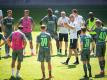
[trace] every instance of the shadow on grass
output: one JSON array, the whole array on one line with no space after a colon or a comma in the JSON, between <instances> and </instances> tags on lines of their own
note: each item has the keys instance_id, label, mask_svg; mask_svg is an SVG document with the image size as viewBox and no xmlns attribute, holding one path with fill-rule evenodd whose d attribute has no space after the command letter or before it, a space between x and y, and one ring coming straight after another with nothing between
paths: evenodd
<instances>
[{"instance_id":1,"label":"shadow on grass","mask_svg":"<svg viewBox=\"0 0 107 80\"><path fill-rule=\"evenodd\" d=\"M68 69L75 68L76 68L76 65L68 65Z\"/></svg>"},{"instance_id":2,"label":"shadow on grass","mask_svg":"<svg viewBox=\"0 0 107 80\"><path fill-rule=\"evenodd\" d=\"M107 75L103 76L97 75L96 74L94 78L98 79L99 78L107 78Z\"/></svg>"},{"instance_id":3,"label":"shadow on grass","mask_svg":"<svg viewBox=\"0 0 107 80\"><path fill-rule=\"evenodd\" d=\"M25 58L33 57L30 55L25 55L27 56L22 56Z\"/></svg>"},{"instance_id":4,"label":"shadow on grass","mask_svg":"<svg viewBox=\"0 0 107 80\"><path fill-rule=\"evenodd\" d=\"M50 57L66 57L66 55L53 55Z\"/></svg>"},{"instance_id":5,"label":"shadow on grass","mask_svg":"<svg viewBox=\"0 0 107 80\"><path fill-rule=\"evenodd\" d=\"M80 80L94 80L89 78L89 77L85 78L81 78Z\"/></svg>"},{"instance_id":6,"label":"shadow on grass","mask_svg":"<svg viewBox=\"0 0 107 80\"><path fill-rule=\"evenodd\" d=\"M45 80L53 80L48 78L47 78ZM36 80L42 80L44 79L33 79Z\"/></svg>"}]
</instances>

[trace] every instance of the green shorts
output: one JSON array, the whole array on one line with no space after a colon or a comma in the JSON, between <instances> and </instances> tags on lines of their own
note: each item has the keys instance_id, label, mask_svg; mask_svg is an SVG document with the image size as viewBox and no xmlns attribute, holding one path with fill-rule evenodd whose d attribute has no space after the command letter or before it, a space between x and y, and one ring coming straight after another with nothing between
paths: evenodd
<instances>
[{"instance_id":1,"label":"green shorts","mask_svg":"<svg viewBox=\"0 0 107 80\"><path fill-rule=\"evenodd\" d=\"M15 60L18 58L18 62L22 62L23 60L23 49L21 50L13 50L12 55L12 59Z\"/></svg>"},{"instance_id":2,"label":"green shorts","mask_svg":"<svg viewBox=\"0 0 107 80\"><path fill-rule=\"evenodd\" d=\"M32 41L32 36L31 32L29 33L24 33L26 37L29 41Z\"/></svg>"},{"instance_id":3,"label":"green shorts","mask_svg":"<svg viewBox=\"0 0 107 80\"><path fill-rule=\"evenodd\" d=\"M38 57L38 61L43 62L45 61L48 62L51 60L50 49L48 48L46 49L40 49L39 52Z\"/></svg>"},{"instance_id":4,"label":"green shorts","mask_svg":"<svg viewBox=\"0 0 107 80\"><path fill-rule=\"evenodd\" d=\"M90 50L83 50L81 54L81 60L84 61L89 61L90 59Z\"/></svg>"},{"instance_id":5,"label":"green shorts","mask_svg":"<svg viewBox=\"0 0 107 80\"><path fill-rule=\"evenodd\" d=\"M96 56L99 57L104 57L105 56L106 48L106 44L102 45L96 45Z\"/></svg>"}]
</instances>

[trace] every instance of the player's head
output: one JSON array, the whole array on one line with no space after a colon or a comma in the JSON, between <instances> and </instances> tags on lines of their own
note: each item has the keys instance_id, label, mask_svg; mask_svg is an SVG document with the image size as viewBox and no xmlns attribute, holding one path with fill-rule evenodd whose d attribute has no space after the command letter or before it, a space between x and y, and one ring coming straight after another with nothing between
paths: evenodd
<instances>
[{"instance_id":1,"label":"player's head","mask_svg":"<svg viewBox=\"0 0 107 80\"><path fill-rule=\"evenodd\" d=\"M70 21L74 22L75 18L76 17L72 14L69 16L70 20Z\"/></svg>"},{"instance_id":2,"label":"player's head","mask_svg":"<svg viewBox=\"0 0 107 80\"><path fill-rule=\"evenodd\" d=\"M28 10L24 10L24 16L29 16L30 11Z\"/></svg>"},{"instance_id":3,"label":"player's head","mask_svg":"<svg viewBox=\"0 0 107 80\"><path fill-rule=\"evenodd\" d=\"M47 27L46 29L46 25L42 24L40 28L42 32L46 31Z\"/></svg>"},{"instance_id":4,"label":"player's head","mask_svg":"<svg viewBox=\"0 0 107 80\"><path fill-rule=\"evenodd\" d=\"M12 10L7 10L7 14L9 18L10 17L12 16Z\"/></svg>"},{"instance_id":5,"label":"player's head","mask_svg":"<svg viewBox=\"0 0 107 80\"><path fill-rule=\"evenodd\" d=\"M66 15L65 11L61 11L61 17L65 17Z\"/></svg>"},{"instance_id":6,"label":"player's head","mask_svg":"<svg viewBox=\"0 0 107 80\"><path fill-rule=\"evenodd\" d=\"M94 17L94 13L93 12L89 12L88 14L89 18L93 18Z\"/></svg>"},{"instance_id":7,"label":"player's head","mask_svg":"<svg viewBox=\"0 0 107 80\"><path fill-rule=\"evenodd\" d=\"M18 27L19 30L22 30L23 28L22 24L21 26L20 24Z\"/></svg>"},{"instance_id":8,"label":"player's head","mask_svg":"<svg viewBox=\"0 0 107 80\"><path fill-rule=\"evenodd\" d=\"M48 8L47 12L48 10L48 16L52 16L53 12L54 11L50 8Z\"/></svg>"},{"instance_id":9,"label":"player's head","mask_svg":"<svg viewBox=\"0 0 107 80\"><path fill-rule=\"evenodd\" d=\"M97 27L101 27L102 25L102 21L100 20L96 20L95 24L96 24Z\"/></svg>"},{"instance_id":10,"label":"player's head","mask_svg":"<svg viewBox=\"0 0 107 80\"><path fill-rule=\"evenodd\" d=\"M72 12L72 14L76 16L77 14L78 16L78 10L77 9L73 9Z\"/></svg>"},{"instance_id":11,"label":"player's head","mask_svg":"<svg viewBox=\"0 0 107 80\"><path fill-rule=\"evenodd\" d=\"M81 30L81 34L85 34L87 30L86 27L82 27Z\"/></svg>"}]
</instances>

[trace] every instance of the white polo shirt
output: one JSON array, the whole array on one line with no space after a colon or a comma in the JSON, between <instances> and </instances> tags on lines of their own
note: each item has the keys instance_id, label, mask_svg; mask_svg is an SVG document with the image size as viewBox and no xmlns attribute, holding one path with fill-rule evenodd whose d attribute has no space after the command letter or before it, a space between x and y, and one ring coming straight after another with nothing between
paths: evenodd
<instances>
[{"instance_id":1,"label":"white polo shirt","mask_svg":"<svg viewBox=\"0 0 107 80\"><path fill-rule=\"evenodd\" d=\"M77 22L73 21L75 22L70 22L70 24L69 25L73 27L75 27L75 29L70 29L70 39L77 39L77 30L78 32L77 26Z\"/></svg>"},{"instance_id":2,"label":"white polo shirt","mask_svg":"<svg viewBox=\"0 0 107 80\"><path fill-rule=\"evenodd\" d=\"M81 30L81 27L84 22L83 19L84 18L80 15L79 15L75 17L75 22L77 22L77 31Z\"/></svg>"},{"instance_id":3,"label":"white polo shirt","mask_svg":"<svg viewBox=\"0 0 107 80\"><path fill-rule=\"evenodd\" d=\"M58 24L70 23L69 22L69 18L67 17L62 18L64 17L60 17L58 20ZM59 26L59 33L66 34L68 34L69 31L68 28L67 28L62 25L63 26Z\"/></svg>"}]
</instances>

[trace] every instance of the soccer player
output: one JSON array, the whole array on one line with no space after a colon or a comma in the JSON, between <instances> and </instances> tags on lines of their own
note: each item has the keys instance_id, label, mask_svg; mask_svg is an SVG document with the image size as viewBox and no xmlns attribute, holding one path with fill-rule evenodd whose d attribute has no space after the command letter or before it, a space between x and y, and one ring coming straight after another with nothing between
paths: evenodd
<instances>
[{"instance_id":1,"label":"soccer player","mask_svg":"<svg viewBox=\"0 0 107 80\"><path fill-rule=\"evenodd\" d=\"M87 20L85 26L86 24L87 29L89 32L93 39L92 44L91 44L93 48L93 52L91 53L95 53L94 50L95 52L94 48L95 50L95 45L96 39L95 41L96 32L91 30L96 28L96 27L95 23L97 19L98 18L94 17L94 13L92 12L90 12L88 13L89 17Z\"/></svg>"},{"instance_id":2,"label":"soccer player","mask_svg":"<svg viewBox=\"0 0 107 80\"><path fill-rule=\"evenodd\" d=\"M43 18L41 20L40 24L45 24L47 27L47 32L50 33L51 37L55 39L56 41L57 52L59 52L59 42L57 32L57 17L53 14L53 10L50 8L48 8L48 14Z\"/></svg>"},{"instance_id":3,"label":"soccer player","mask_svg":"<svg viewBox=\"0 0 107 80\"><path fill-rule=\"evenodd\" d=\"M90 43L92 40L91 36L87 34L86 33L86 28L84 27L82 28L81 29L81 39L80 43L81 47L81 59L83 63L83 69L85 74L84 77L87 78L88 77L87 72L87 68L89 72L89 77L92 77L91 69L90 60L90 54L91 48L90 47Z\"/></svg>"},{"instance_id":4,"label":"soccer player","mask_svg":"<svg viewBox=\"0 0 107 80\"><path fill-rule=\"evenodd\" d=\"M73 63L75 64L79 64L78 54L77 49L77 26L76 28L77 22L76 24L74 15L71 14L69 18L70 18L70 24L66 23L64 23L64 27L68 28L69 30L70 28L70 41L69 54L67 59L65 63L64 61L64 64L68 64L69 61L71 57L73 51L74 51L76 59L77 60Z\"/></svg>"},{"instance_id":5,"label":"soccer player","mask_svg":"<svg viewBox=\"0 0 107 80\"><path fill-rule=\"evenodd\" d=\"M79 35L81 34L81 27L84 26L84 20L82 16L80 15L79 14L77 9L73 9L72 12L72 13L75 17L75 22L77 22L77 35L79 39ZM79 46L80 42L78 38L77 49L78 53L80 51L79 47L81 46Z\"/></svg>"},{"instance_id":6,"label":"soccer player","mask_svg":"<svg viewBox=\"0 0 107 80\"><path fill-rule=\"evenodd\" d=\"M12 10L7 10L7 18L6 16L3 20L3 30L5 38L7 39L12 32L13 30L14 32L14 18L12 16ZM6 58L10 57L10 53L9 55L10 52L10 49L8 45L9 44L5 44L5 48Z\"/></svg>"},{"instance_id":7,"label":"soccer player","mask_svg":"<svg viewBox=\"0 0 107 80\"><path fill-rule=\"evenodd\" d=\"M105 39L106 41L107 32L107 28L103 27L102 26L102 21L98 20L96 20L95 25L96 23L96 27L94 31L96 32L96 56L98 57L100 69L101 70L100 74L96 75L96 77L104 77L105 73L105 57L106 47L106 43Z\"/></svg>"},{"instance_id":8,"label":"soccer player","mask_svg":"<svg viewBox=\"0 0 107 80\"><path fill-rule=\"evenodd\" d=\"M68 43L68 32L69 32L68 28L64 27L64 23L66 22L69 23L69 19L66 15L65 11L63 11L61 12L61 16L58 20L58 24L57 22L59 29L59 41L60 49L60 53L62 53L62 42L64 38L65 46L65 55L67 55L67 51Z\"/></svg>"},{"instance_id":9,"label":"soccer player","mask_svg":"<svg viewBox=\"0 0 107 80\"><path fill-rule=\"evenodd\" d=\"M33 28L34 30L35 24L33 18L29 16L30 11L28 10L24 10L24 17L21 18L18 23L18 26L21 25L23 26L22 32L24 33L26 37L29 41L31 51L31 55L34 56L33 44L32 39L32 32L31 34L32 30ZM25 52L24 51L24 53L25 53Z\"/></svg>"},{"instance_id":10,"label":"soccer player","mask_svg":"<svg viewBox=\"0 0 107 80\"><path fill-rule=\"evenodd\" d=\"M5 36L4 38L1 32L0 33L0 61L1 59L1 47L6 41ZM1 44L1 40L3 40L3 42Z\"/></svg>"},{"instance_id":11,"label":"soccer player","mask_svg":"<svg viewBox=\"0 0 107 80\"><path fill-rule=\"evenodd\" d=\"M27 41L26 43L26 39L25 35L20 31L24 28L21 26L19 26L17 31L12 32L10 36L8 37L7 42L9 46L13 49L12 56L12 61L11 66L12 70L12 74L11 78L14 79L15 78L14 75L14 71L16 60L19 61L17 63L17 67L16 78L20 79L21 78L19 74L19 72L21 68L21 63L23 60L23 51L25 48Z\"/></svg>"},{"instance_id":12,"label":"soccer player","mask_svg":"<svg viewBox=\"0 0 107 80\"><path fill-rule=\"evenodd\" d=\"M52 73L51 75L52 70L51 65L51 59L52 49L51 38L50 34L46 32L46 26L45 25L41 25L41 33L37 36L37 40L36 43L37 41L36 48L36 55L37 53L38 55L38 61L42 62L41 63L41 68L43 77L42 80L45 80L45 76L46 78L45 73L45 66L44 62L45 60L48 64L49 78L52 78ZM40 54L38 54L38 53L39 53Z\"/></svg>"}]
</instances>

